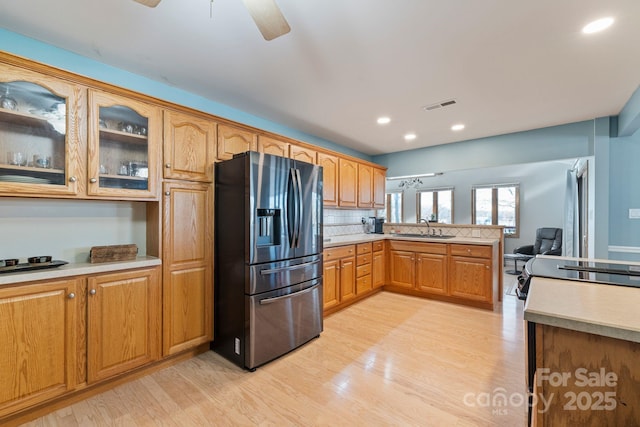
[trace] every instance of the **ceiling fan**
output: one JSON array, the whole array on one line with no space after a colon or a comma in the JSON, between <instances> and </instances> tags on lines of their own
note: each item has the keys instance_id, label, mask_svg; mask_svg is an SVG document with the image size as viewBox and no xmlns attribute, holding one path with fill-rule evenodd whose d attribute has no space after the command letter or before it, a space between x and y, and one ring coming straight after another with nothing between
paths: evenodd
<instances>
[{"instance_id":1,"label":"ceiling fan","mask_svg":"<svg viewBox=\"0 0 640 427\"><path fill-rule=\"evenodd\" d=\"M290 31L290 27L274 0L243 0L245 5L265 40L269 41L287 33ZM149 7L155 7L159 4L161 0L133 0Z\"/></svg>"}]
</instances>

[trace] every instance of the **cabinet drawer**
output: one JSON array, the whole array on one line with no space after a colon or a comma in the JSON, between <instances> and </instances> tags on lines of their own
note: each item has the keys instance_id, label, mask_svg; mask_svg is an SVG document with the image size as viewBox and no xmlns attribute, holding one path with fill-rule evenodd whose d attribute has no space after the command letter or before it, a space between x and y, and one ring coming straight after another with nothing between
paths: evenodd
<instances>
[{"instance_id":1,"label":"cabinet drawer","mask_svg":"<svg viewBox=\"0 0 640 427\"><path fill-rule=\"evenodd\" d=\"M367 276L358 277L356 280L356 294L360 294L371 290L372 286L371 275L365 275Z\"/></svg>"},{"instance_id":2,"label":"cabinet drawer","mask_svg":"<svg viewBox=\"0 0 640 427\"><path fill-rule=\"evenodd\" d=\"M325 249L323 253L324 259L325 261L342 258L353 256L356 254L356 249L355 245L348 245L346 246L342 246Z\"/></svg>"},{"instance_id":3,"label":"cabinet drawer","mask_svg":"<svg viewBox=\"0 0 640 427\"><path fill-rule=\"evenodd\" d=\"M382 241L374 241L376 242L372 242L372 250L375 252L382 251L384 248L384 242Z\"/></svg>"},{"instance_id":4,"label":"cabinet drawer","mask_svg":"<svg viewBox=\"0 0 640 427\"><path fill-rule=\"evenodd\" d=\"M371 264L363 264L365 265L361 265L357 266L356 271L356 277L360 277L371 274Z\"/></svg>"},{"instance_id":5,"label":"cabinet drawer","mask_svg":"<svg viewBox=\"0 0 640 427\"><path fill-rule=\"evenodd\" d=\"M370 253L372 252L372 245L369 241L369 243L362 243L357 245L357 253L358 255Z\"/></svg>"},{"instance_id":6,"label":"cabinet drawer","mask_svg":"<svg viewBox=\"0 0 640 427\"><path fill-rule=\"evenodd\" d=\"M492 247L488 246L474 245L469 245L451 244L451 255L456 256L463 256L483 258L491 258L492 254Z\"/></svg>"},{"instance_id":7,"label":"cabinet drawer","mask_svg":"<svg viewBox=\"0 0 640 427\"><path fill-rule=\"evenodd\" d=\"M359 266L366 264L370 264L371 262L371 255L358 255L356 265Z\"/></svg>"}]
</instances>

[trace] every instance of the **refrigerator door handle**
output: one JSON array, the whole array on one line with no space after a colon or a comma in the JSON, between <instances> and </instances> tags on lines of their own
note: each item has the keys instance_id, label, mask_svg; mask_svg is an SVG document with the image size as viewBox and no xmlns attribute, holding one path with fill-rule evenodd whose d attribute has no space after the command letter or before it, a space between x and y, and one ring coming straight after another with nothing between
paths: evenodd
<instances>
[{"instance_id":1,"label":"refrigerator door handle","mask_svg":"<svg viewBox=\"0 0 640 427\"><path fill-rule=\"evenodd\" d=\"M297 228L296 247L300 246L299 245L301 230L303 219L304 212L303 211L303 199L301 177L300 170L296 168L295 172L298 185L297 184L298 189L297 191L298 201L297 199L298 205L298 215Z\"/></svg>"},{"instance_id":2,"label":"refrigerator door handle","mask_svg":"<svg viewBox=\"0 0 640 427\"><path fill-rule=\"evenodd\" d=\"M274 303L281 300L294 297L297 296L311 292L319 286L320 286L320 283L317 284L303 290L296 292L276 297L270 298L266 298L259 301L259 304L262 305Z\"/></svg>"},{"instance_id":3,"label":"refrigerator door handle","mask_svg":"<svg viewBox=\"0 0 640 427\"><path fill-rule=\"evenodd\" d=\"M295 265L272 269L268 269L260 270L260 275L265 275L272 274L284 271L294 270L308 267L317 263L318 263L317 259L316 261L313 261Z\"/></svg>"},{"instance_id":4,"label":"refrigerator door handle","mask_svg":"<svg viewBox=\"0 0 640 427\"><path fill-rule=\"evenodd\" d=\"M296 240L296 232L297 228L296 224L297 220L297 199L293 198L296 194L297 181L295 175L294 169L292 167L289 172L289 189L292 195L287 195L287 207L287 224L289 243L289 248L295 248Z\"/></svg>"}]
</instances>

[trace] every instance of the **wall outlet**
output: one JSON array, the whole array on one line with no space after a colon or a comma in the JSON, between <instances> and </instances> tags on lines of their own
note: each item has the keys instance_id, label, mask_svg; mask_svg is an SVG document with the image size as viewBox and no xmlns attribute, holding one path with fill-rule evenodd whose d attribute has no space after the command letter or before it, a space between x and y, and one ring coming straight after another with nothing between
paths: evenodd
<instances>
[{"instance_id":1,"label":"wall outlet","mask_svg":"<svg viewBox=\"0 0 640 427\"><path fill-rule=\"evenodd\" d=\"M473 229L471 234L472 236L472 238L480 238L481 236L480 230Z\"/></svg>"},{"instance_id":2,"label":"wall outlet","mask_svg":"<svg viewBox=\"0 0 640 427\"><path fill-rule=\"evenodd\" d=\"M629 219L640 219L640 209L634 208L636 209L629 209Z\"/></svg>"}]
</instances>

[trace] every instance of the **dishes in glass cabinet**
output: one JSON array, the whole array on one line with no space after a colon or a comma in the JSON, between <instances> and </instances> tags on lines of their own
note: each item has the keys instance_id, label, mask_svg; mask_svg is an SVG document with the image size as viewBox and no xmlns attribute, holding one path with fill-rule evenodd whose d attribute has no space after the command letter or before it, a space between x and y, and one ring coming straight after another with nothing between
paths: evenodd
<instances>
[{"instance_id":1,"label":"dishes in glass cabinet","mask_svg":"<svg viewBox=\"0 0 640 427\"><path fill-rule=\"evenodd\" d=\"M30 176L10 175L0 175L0 182L9 182L29 184L50 184L51 180L47 179L34 177Z\"/></svg>"},{"instance_id":2,"label":"dishes in glass cabinet","mask_svg":"<svg viewBox=\"0 0 640 427\"><path fill-rule=\"evenodd\" d=\"M17 166L26 166L27 164L27 157L24 153L20 152L13 151L9 151L8 153L7 151L7 164Z\"/></svg>"},{"instance_id":3,"label":"dishes in glass cabinet","mask_svg":"<svg viewBox=\"0 0 640 427\"><path fill-rule=\"evenodd\" d=\"M9 92L9 88L7 87L5 91L5 94L0 97L0 107L4 109L12 110L16 110L17 108L17 102L14 98L10 96Z\"/></svg>"}]
</instances>

